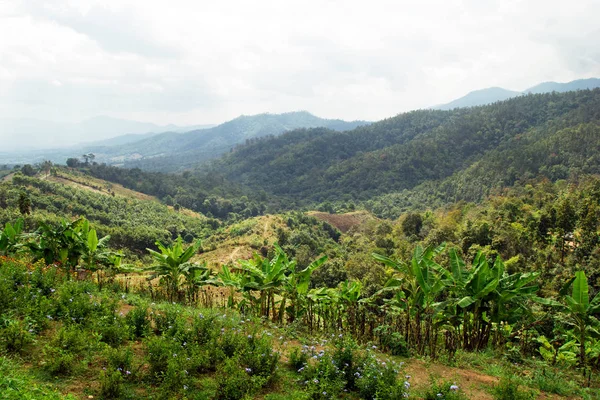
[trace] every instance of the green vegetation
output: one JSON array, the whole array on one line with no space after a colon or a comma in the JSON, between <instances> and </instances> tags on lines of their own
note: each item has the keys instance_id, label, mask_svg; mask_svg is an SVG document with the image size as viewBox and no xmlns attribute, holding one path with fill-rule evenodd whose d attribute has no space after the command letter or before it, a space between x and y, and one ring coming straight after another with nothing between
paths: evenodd
<instances>
[{"instance_id":1,"label":"green vegetation","mask_svg":"<svg viewBox=\"0 0 600 400\"><path fill-rule=\"evenodd\" d=\"M196 398L397 399L402 397L464 399L484 395L499 399L535 398L544 394L588 399L599 397L600 331L600 182L597 150L600 90L561 94L531 95L492 105L465 110L413 112L343 133L320 129L300 130L246 144L205 170L174 175L122 169L95 164L93 154L67 168L50 164L22 166L0 188L0 350L14 377L0 383L30 396L66 393L107 398ZM305 212L310 205L320 212Z\"/></svg>"}]
</instances>

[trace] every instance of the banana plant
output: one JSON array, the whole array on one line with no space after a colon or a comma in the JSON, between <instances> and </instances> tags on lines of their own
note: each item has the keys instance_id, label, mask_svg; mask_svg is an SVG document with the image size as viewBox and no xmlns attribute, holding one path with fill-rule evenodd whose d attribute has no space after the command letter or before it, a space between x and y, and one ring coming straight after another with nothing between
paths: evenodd
<instances>
[{"instance_id":1,"label":"banana plant","mask_svg":"<svg viewBox=\"0 0 600 400\"><path fill-rule=\"evenodd\" d=\"M31 236L35 239L26 244L32 253L35 260L43 259L49 265L51 264L62 265L66 272L70 274L78 264L81 256L84 251L85 244L82 239L81 233L86 221L83 217L71 222L63 219L59 226L55 227L43 222L39 222L39 229Z\"/></svg>"},{"instance_id":2,"label":"banana plant","mask_svg":"<svg viewBox=\"0 0 600 400\"><path fill-rule=\"evenodd\" d=\"M418 244L415 249L410 264L406 264L376 253L372 254L374 259L383 263L392 269L394 273L380 293L389 292L395 293L396 305L404 303L405 313L405 340L415 345L420 353L424 352L427 345L432 345L433 336L432 331L438 304L436 300L446 287L440 273L444 269L434 261L435 257L445 250L446 245L444 243L437 247L428 247L424 249Z\"/></svg>"},{"instance_id":3,"label":"banana plant","mask_svg":"<svg viewBox=\"0 0 600 400\"><path fill-rule=\"evenodd\" d=\"M155 264L147 269L153 273L148 279L152 280L158 277L167 290L167 296L171 302L175 297L180 298L180 286L182 278L186 271L190 268L189 261L197 252L201 246L200 239L184 250L182 238L179 236L172 246L167 247L158 240L156 244L160 252L150 249L146 249L155 260Z\"/></svg>"},{"instance_id":4,"label":"banana plant","mask_svg":"<svg viewBox=\"0 0 600 400\"><path fill-rule=\"evenodd\" d=\"M21 235L23 228L24 223L22 218L19 218L13 225L7 222L4 229L0 231L0 254L5 255L13 254L17 252L22 246L21 241Z\"/></svg>"},{"instance_id":5,"label":"banana plant","mask_svg":"<svg viewBox=\"0 0 600 400\"><path fill-rule=\"evenodd\" d=\"M284 283L282 297L280 305L279 319L282 323L285 312L287 312L290 322L292 322L301 315L304 311L306 297L309 291L310 281L313 272L326 262L328 258L325 255L312 262L304 269L300 271L296 271L296 261L288 261L287 256L283 250L277 245L275 245L277 252L282 253L284 257L284 262L289 264L287 270L289 271ZM291 302L290 307L286 307L288 299Z\"/></svg>"},{"instance_id":6,"label":"banana plant","mask_svg":"<svg viewBox=\"0 0 600 400\"><path fill-rule=\"evenodd\" d=\"M241 273L245 274L247 279L242 281L243 285L241 289L249 301L253 303L255 310L262 316L268 318L272 312L275 319L275 296L280 293L287 277L287 274L295 269L296 261L289 261L285 253L281 249L276 247L276 253L272 259L264 258L255 253L251 260L240 260L237 268ZM254 292L258 292L258 297L254 296Z\"/></svg>"},{"instance_id":7,"label":"banana plant","mask_svg":"<svg viewBox=\"0 0 600 400\"><path fill-rule=\"evenodd\" d=\"M577 271L573 280L570 281L561 292L565 293L562 297L562 303L551 299L536 298L535 300L543 304L553 306L564 312L569 318L569 322L573 327L573 331L579 342L579 361L582 367L586 368L586 341L590 335L600 336L600 322L594 315L600 312L600 292L596 294L590 301L588 281L584 271ZM572 287L571 295L565 294L569 287Z\"/></svg>"},{"instance_id":8,"label":"banana plant","mask_svg":"<svg viewBox=\"0 0 600 400\"><path fill-rule=\"evenodd\" d=\"M196 295L198 289L202 290L203 287L211 283L212 279L212 272L206 265L206 263L200 264L191 264L187 263L182 269L183 274L187 291L188 301L191 305L197 301Z\"/></svg>"}]
</instances>

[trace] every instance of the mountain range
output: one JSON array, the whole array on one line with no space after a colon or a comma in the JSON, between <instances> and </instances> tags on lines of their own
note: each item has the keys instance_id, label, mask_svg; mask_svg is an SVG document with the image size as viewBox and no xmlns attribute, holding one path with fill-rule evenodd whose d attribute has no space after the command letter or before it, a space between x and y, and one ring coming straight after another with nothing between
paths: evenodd
<instances>
[{"instance_id":1,"label":"mountain range","mask_svg":"<svg viewBox=\"0 0 600 400\"><path fill-rule=\"evenodd\" d=\"M70 147L87 142L95 142L108 140L122 135L126 135L135 140L140 140L134 136L138 134L158 133L168 131L179 132L215 126L211 125L177 126L172 124L162 126L151 123L134 121L103 116L97 116L80 122L72 123L47 121L35 119L13 118L0 119L0 133L3 140L2 151L15 151L49 149L54 149L64 147ZM115 143L119 143L122 139L118 139Z\"/></svg>"},{"instance_id":2,"label":"mountain range","mask_svg":"<svg viewBox=\"0 0 600 400\"><path fill-rule=\"evenodd\" d=\"M144 133L152 128L153 124L133 123L129 124L129 129L137 128L138 134L133 133L69 147L50 150L37 150L25 152L0 152L0 164L16 164L33 163L49 160L56 163L64 163L67 158L78 157L84 153L95 153L95 161L115 165L124 165L128 167L139 167L151 170L177 171L220 156L238 145L266 136L275 136L297 128L323 127L341 131L348 130L370 123L365 121L356 121L350 122L334 119L325 119L317 117L305 111L300 111L280 114L262 114L250 116L241 116L217 126L203 126L198 129L188 129L171 126L158 128L175 128L168 131ZM98 121L104 126L115 121L103 118ZM100 127L85 132L96 132L103 131ZM87 120L88 124L77 125L77 129L92 123ZM86 133L86 137L95 137L91 134Z\"/></svg>"},{"instance_id":3,"label":"mountain range","mask_svg":"<svg viewBox=\"0 0 600 400\"><path fill-rule=\"evenodd\" d=\"M529 94L534 94L556 92L563 92L588 89L592 89L600 87L600 79L593 78L570 81L566 83L548 82L541 83L525 90L520 92L506 89L498 87L494 87L472 91L465 95L448 103L432 107L432 109L443 110L450 110L456 108L480 106L506 100L514 97Z\"/></svg>"}]
</instances>

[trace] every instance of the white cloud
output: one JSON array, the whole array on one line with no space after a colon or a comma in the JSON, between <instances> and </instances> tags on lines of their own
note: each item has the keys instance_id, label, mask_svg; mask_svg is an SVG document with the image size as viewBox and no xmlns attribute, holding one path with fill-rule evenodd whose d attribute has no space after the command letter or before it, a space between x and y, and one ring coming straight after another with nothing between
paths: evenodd
<instances>
[{"instance_id":1,"label":"white cloud","mask_svg":"<svg viewBox=\"0 0 600 400\"><path fill-rule=\"evenodd\" d=\"M532 0L494 1L475 0L453 1L325 1L321 0L265 1L218 1L172 0L168 2L132 0L51 0L25 0L0 6L0 117L31 117L56 120L79 120L99 114L162 123L191 124L221 122L239 115L305 109L323 117L378 120L408 110L443 103L475 89L492 86L521 90L545 80L563 81L600 75L600 31L597 27L600 4L594 0L568 2Z\"/></svg>"}]
</instances>

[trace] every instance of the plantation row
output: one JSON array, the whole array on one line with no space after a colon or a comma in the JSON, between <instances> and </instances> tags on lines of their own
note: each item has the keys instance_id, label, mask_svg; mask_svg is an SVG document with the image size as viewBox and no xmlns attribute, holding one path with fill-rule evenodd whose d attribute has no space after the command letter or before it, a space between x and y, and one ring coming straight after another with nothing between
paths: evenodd
<instances>
[{"instance_id":1,"label":"plantation row","mask_svg":"<svg viewBox=\"0 0 600 400\"><path fill-rule=\"evenodd\" d=\"M215 274L207 266L190 262L200 247L199 241L185 249L180 239L172 245L166 246L157 241L159 251L148 249L155 262L147 287L153 298L209 307L219 304L281 325L292 324L304 326L312 333L347 333L362 342L376 341L385 349L396 355L420 354L436 358L443 354L451 359L457 350L479 351L490 347L503 348L514 357L542 356L551 365L578 366L589 381L600 360L600 343L596 329L600 325L596 317L600 307L600 294L590 300L588 285L585 273L580 271L564 285L557 299L537 297L536 273L508 273L501 259L489 260L480 251L468 266L454 248L417 246L411 260L407 263L373 253L373 261L387 265L389 278L383 289L368 297L361 296L361 284L357 281L344 281L335 288L311 288L310 282L312 273L327 261L325 256L301 269L275 244L273 258L257 256L230 266L225 265ZM93 273L99 285L112 280L119 272L131 272L128 266L121 264L121 256L106 249L108 237L99 239L86 220L80 219L53 227L43 224L36 232L29 234L21 232L22 224L7 225L0 237L0 252L9 256L27 251L34 260L44 260L45 265L61 266L68 278L76 271ZM435 262L443 253L447 261L447 266ZM218 302L219 297L226 297L226 301Z\"/></svg>"}]
</instances>

